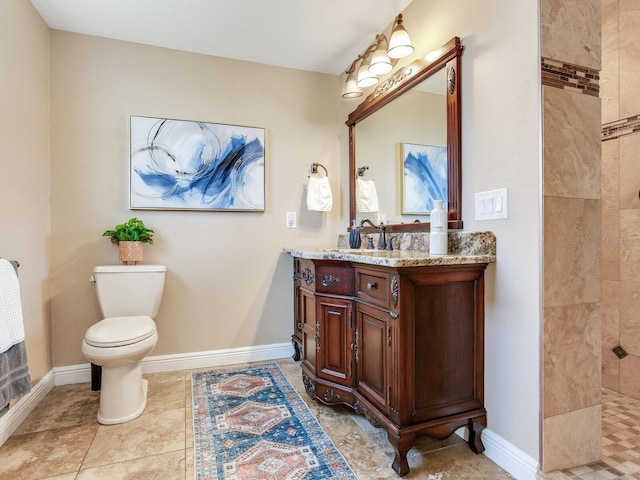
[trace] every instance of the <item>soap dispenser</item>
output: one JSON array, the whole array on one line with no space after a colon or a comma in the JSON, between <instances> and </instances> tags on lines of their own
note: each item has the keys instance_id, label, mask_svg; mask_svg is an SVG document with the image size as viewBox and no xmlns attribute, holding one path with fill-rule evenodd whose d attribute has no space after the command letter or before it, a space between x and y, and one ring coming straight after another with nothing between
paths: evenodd
<instances>
[{"instance_id":1,"label":"soap dispenser","mask_svg":"<svg viewBox=\"0 0 640 480\"><path fill-rule=\"evenodd\" d=\"M360 248L361 244L361 238L359 230L356 224L355 220L353 220L352 223L351 229L349 235L349 244L350 248L355 249L356 249Z\"/></svg>"},{"instance_id":2,"label":"soap dispenser","mask_svg":"<svg viewBox=\"0 0 640 480\"><path fill-rule=\"evenodd\" d=\"M430 255L446 255L448 252L448 238L447 217L447 213L444 207L444 200L434 200L434 208L430 213L430 225L429 248Z\"/></svg>"}]
</instances>

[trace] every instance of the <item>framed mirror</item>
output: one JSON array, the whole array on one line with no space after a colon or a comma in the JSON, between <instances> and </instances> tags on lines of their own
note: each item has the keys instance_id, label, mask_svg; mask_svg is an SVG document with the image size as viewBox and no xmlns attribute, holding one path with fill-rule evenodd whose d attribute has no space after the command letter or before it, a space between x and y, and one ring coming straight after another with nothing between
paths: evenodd
<instances>
[{"instance_id":1,"label":"framed mirror","mask_svg":"<svg viewBox=\"0 0 640 480\"><path fill-rule=\"evenodd\" d=\"M374 221L374 211L383 217L388 231L429 231L429 214L433 200L443 199L448 210L448 229L462 229L461 202L461 132L460 64L463 48L458 37L454 37L438 50L400 69L378 85L348 117L346 124L349 128L350 224L354 221L359 225L364 218ZM376 200L371 203L371 192Z\"/></svg>"}]
</instances>

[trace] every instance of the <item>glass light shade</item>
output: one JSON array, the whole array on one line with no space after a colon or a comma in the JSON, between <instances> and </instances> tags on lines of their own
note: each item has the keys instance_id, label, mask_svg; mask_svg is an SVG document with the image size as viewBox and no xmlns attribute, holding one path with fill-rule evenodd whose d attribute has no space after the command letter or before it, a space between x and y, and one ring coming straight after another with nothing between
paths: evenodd
<instances>
[{"instance_id":1,"label":"glass light shade","mask_svg":"<svg viewBox=\"0 0 640 480\"><path fill-rule=\"evenodd\" d=\"M363 94L362 90L358 87L356 83L356 79L354 73L350 73L348 77L343 88L342 98L349 99L361 97Z\"/></svg>"},{"instance_id":2,"label":"glass light shade","mask_svg":"<svg viewBox=\"0 0 640 480\"><path fill-rule=\"evenodd\" d=\"M374 53L370 64L368 70L372 73L376 75L383 75L390 72L392 69L392 64L390 59L387 54L386 50L382 47L379 47Z\"/></svg>"},{"instance_id":3,"label":"glass light shade","mask_svg":"<svg viewBox=\"0 0 640 480\"><path fill-rule=\"evenodd\" d=\"M366 88L376 84L379 81L376 75L369 71L369 63L363 63L358 70L357 81L357 86L361 88Z\"/></svg>"},{"instance_id":4,"label":"glass light shade","mask_svg":"<svg viewBox=\"0 0 640 480\"><path fill-rule=\"evenodd\" d=\"M387 53L390 58L403 58L411 54L414 50L409 35L401 23L398 23L394 29L389 42L389 49Z\"/></svg>"}]
</instances>

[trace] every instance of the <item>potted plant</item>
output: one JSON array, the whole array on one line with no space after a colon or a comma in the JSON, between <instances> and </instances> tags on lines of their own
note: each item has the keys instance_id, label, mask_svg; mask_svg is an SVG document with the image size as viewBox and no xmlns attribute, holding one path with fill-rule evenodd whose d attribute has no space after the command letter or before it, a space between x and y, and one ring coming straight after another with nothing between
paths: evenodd
<instances>
[{"instance_id":1,"label":"potted plant","mask_svg":"<svg viewBox=\"0 0 640 480\"><path fill-rule=\"evenodd\" d=\"M143 221L136 218L132 218L125 223L118 225L112 230L108 230L103 233L103 236L110 237L111 243L119 246L119 256L123 265L127 265L130 261L137 265L143 260L143 247L144 243L153 244L153 238L154 230L148 228L144 225Z\"/></svg>"}]
</instances>

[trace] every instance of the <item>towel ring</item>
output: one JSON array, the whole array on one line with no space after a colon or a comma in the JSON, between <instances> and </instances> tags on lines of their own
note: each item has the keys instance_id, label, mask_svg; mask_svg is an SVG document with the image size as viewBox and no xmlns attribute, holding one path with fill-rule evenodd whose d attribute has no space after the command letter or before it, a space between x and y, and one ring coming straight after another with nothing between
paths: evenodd
<instances>
[{"instance_id":1,"label":"towel ring","mask_svg":"<svg viewBox=\"0 0 640 480\"><path fill-rule=\"evenodd\" d=\"M321 167L325 172L325 176L329 177L328 176L328 172L327 169L323 165L316 162L315 162L311 164L310 173L313 174L317 174L318 172L318 167Z\"/></svg>"},{"instance_id":2,"label":"towel ring","mask_svg":"<svg viewBox=\"0 0 640 480\"><path fill-rule=\"evenodd\" d=\"M364 177L366 170L370 169L369 168L369 166L358 167L358 176L360 177Z\"/></svg>"},{"instance_id":3,"label":"towel ring","mask_svg":"<svg viewBox=\"0 0 640 480\"><path fill-rule=\"evenodd\" d=\"M7 258L7 261L13 265L16 270L20 265L20 263L16 260L8 260ZM0 258L4 258L2 257L0 257Z\"/></svg>"}]
</instances>

